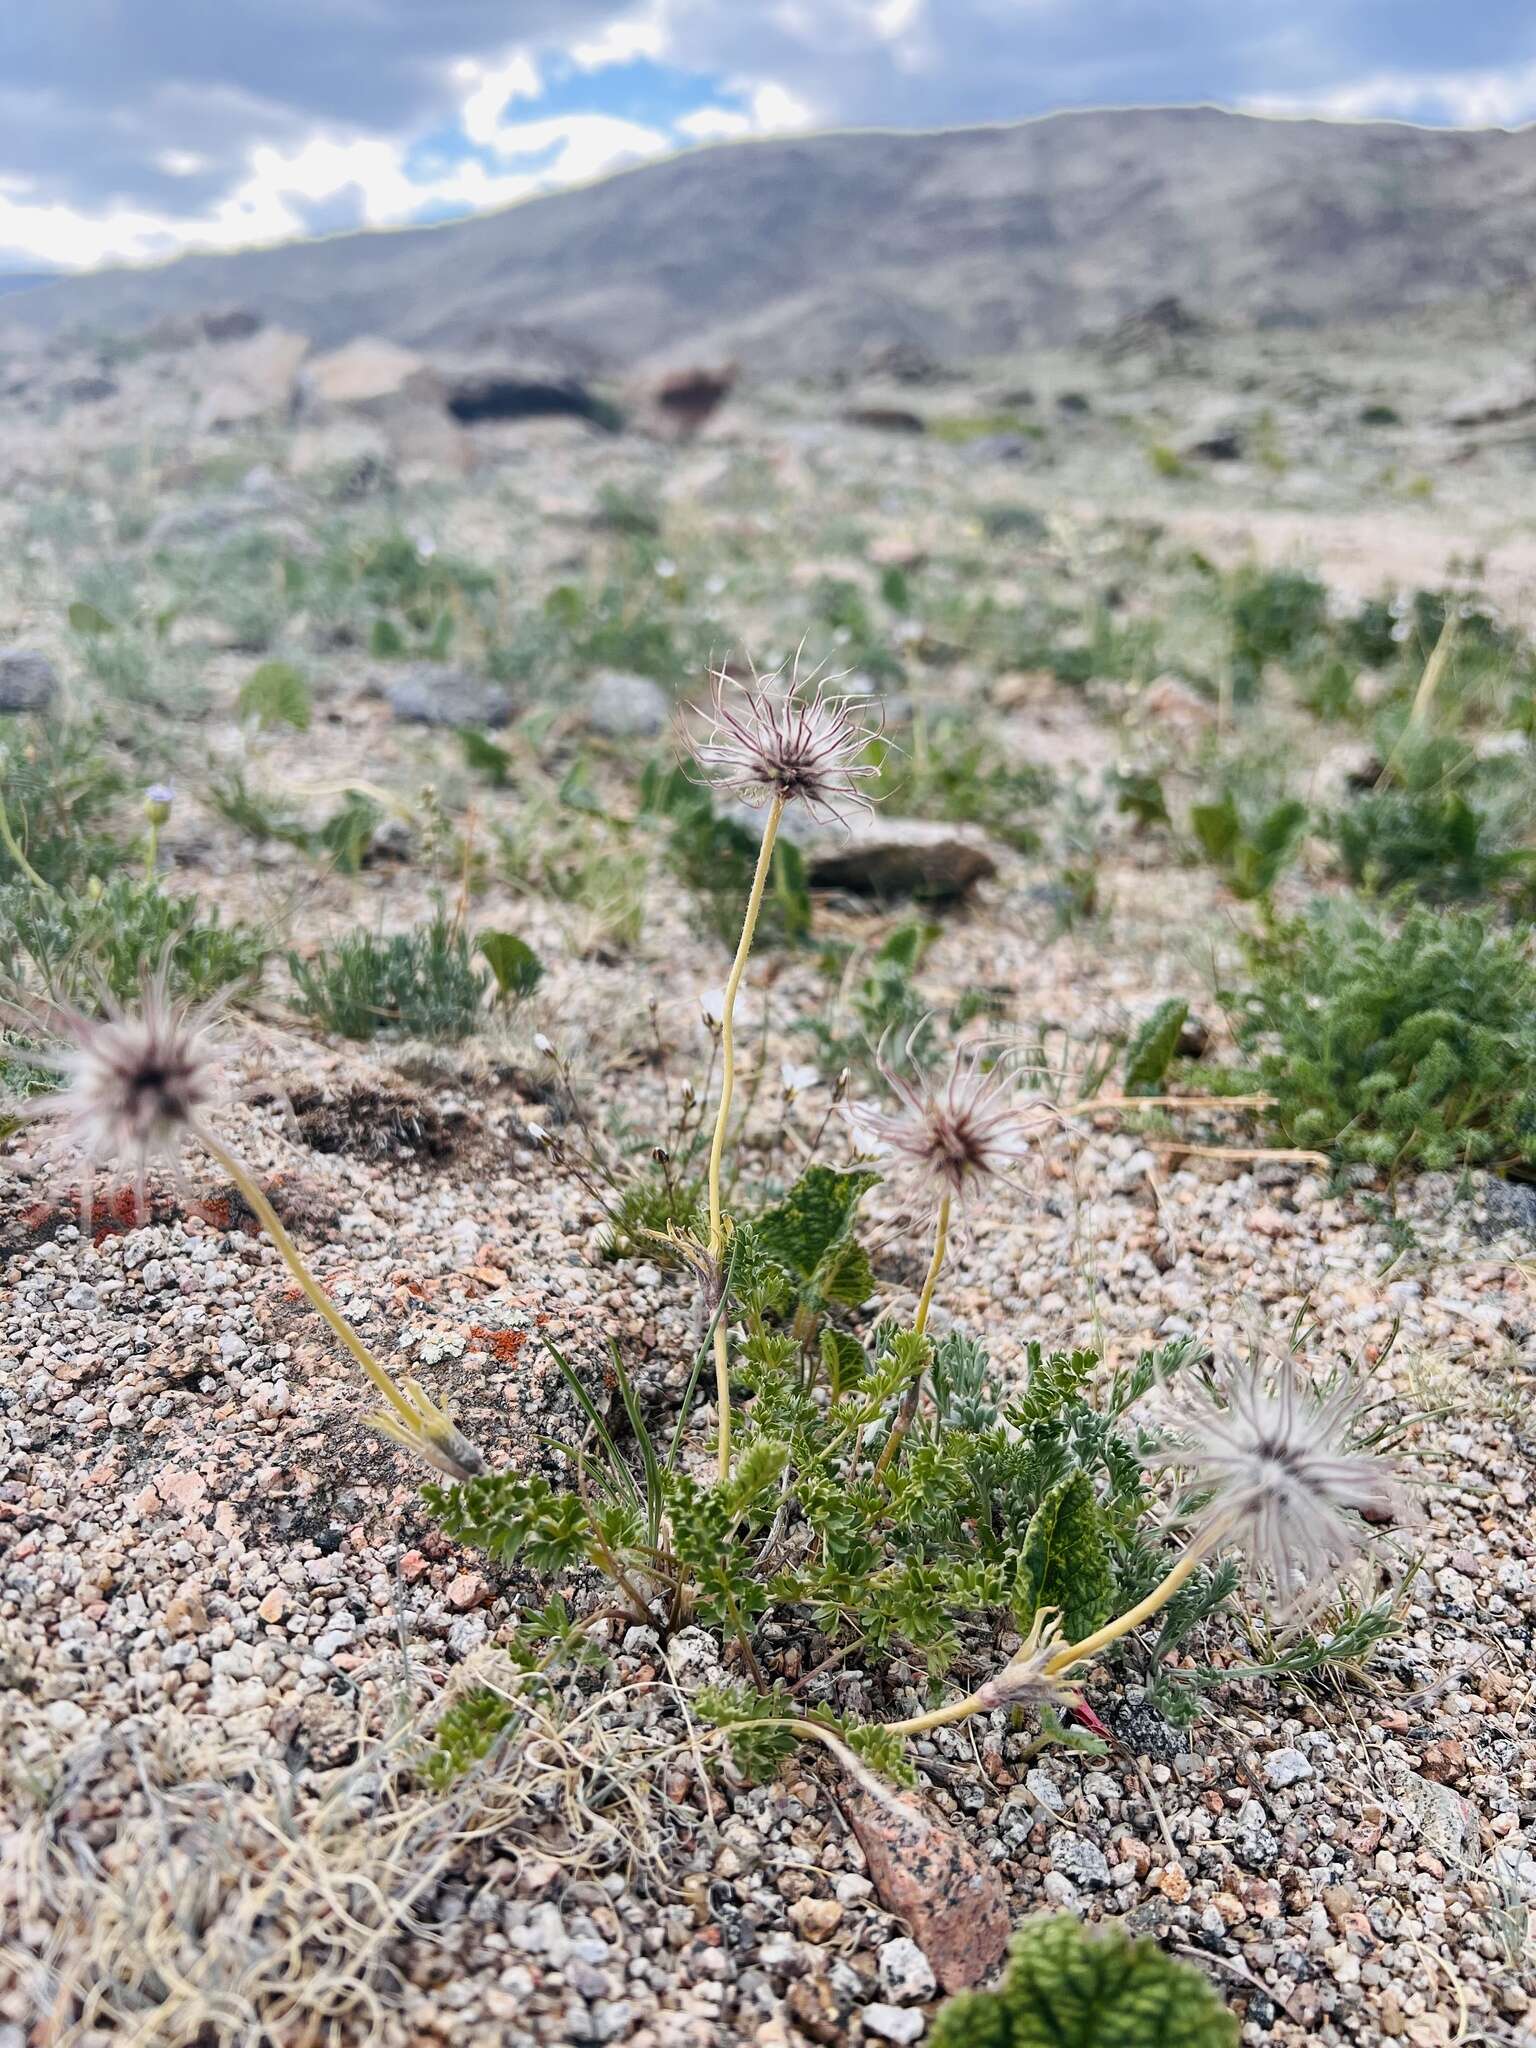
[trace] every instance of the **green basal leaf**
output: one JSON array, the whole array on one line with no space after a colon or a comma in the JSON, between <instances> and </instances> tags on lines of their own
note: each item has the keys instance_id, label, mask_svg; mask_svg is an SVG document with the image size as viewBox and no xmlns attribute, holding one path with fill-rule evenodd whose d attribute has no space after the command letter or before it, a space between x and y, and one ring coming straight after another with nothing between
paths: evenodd
<instances>
[{"instance_id":1,"label":"green basal leaf","mask_svg":"<svg viewBox=\"0 0 1536 2048\"><path fill-rule=\"evenodd\" d=\"M1108 1617L1114 1601L1115 1583L1092 1481L1079 1470L1060 1480L1045 1496L1029 1524L1019 1556L1016 1597L1019 1626L1027 1628L1041 1608L1058 1608L1066 1635L1074 1641L1092 1634Z\"/></svg>"},{"instance_id":2,"label":"green basal leaf","mask_svg":"<svg viewBox=\"0 0 1536 2048\"><path fill-rule=\"evenodd\" d=\"M535 990L544 975L543 963L532 947L524 940L509 932L486 929L477 938L477 949L490 967L502 1000L525 998Z\"/></svg>"}]
</instances>

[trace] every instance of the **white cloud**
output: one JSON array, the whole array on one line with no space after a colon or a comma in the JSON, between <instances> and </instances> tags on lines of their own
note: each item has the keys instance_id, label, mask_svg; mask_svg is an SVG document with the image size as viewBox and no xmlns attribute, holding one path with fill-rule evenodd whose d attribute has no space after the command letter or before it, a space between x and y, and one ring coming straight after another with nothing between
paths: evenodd
<instances>
[{"instance_id":1,"label":"white cloud","mask_svg":"<svg viewBox=\"0 0 1536 2048\"><path fill-rule=\"evenodd\" d=\"M666 47L667 33L659 5L651 4L634 15L606 24L596 35L574 43L568 53L572 62L581 70L588 72L629 63L641 58L655 61L661 57Z\"/></svg>"},{"instance_id":2,"label":"white cloud","mask_svg":"<svg viewBox=\"0 0 1536 2048\"><path fill-rule=\"evenodd\" d=\"M209 168L208 159L198 152L176 148L166 148L158 153L154 160L157 168L169 176L180 177L197 176Z\"/></svg>"},{"instance_id":3,"label":"white cloud","mask_svg":"<svg viewBox=\"0 0 1536 2048\"><path fill-rule=\"evenodd\" d=\"M749 102L753 127L759 133L793 132L810 126L814 119L814 111L808 103L780 84L762 84L751 91Z\"/></svg>"},{"instance_id":4,"label":"white cloud","mask_svg":"<svg viewBox=\"0 0 1536 2048\"><path fill-rule=\"evenodd\" d=\"M752 116L743 111L710 105L702 107L680 118L675 124L678 132L696 142L741 138L757 132Z\"/></svg>"},{"instance_id":5,"label":"white cloud","mask_svg":"<svg viewBox=\"0 0 1536 2048\"><path fill-rule=\"evenodd\" d=\"M1380 71L1348 85L1305 96L1255 95L1240 102L1248 111L1321 114L1342 119L1395 118L1470 127L1517 126L1536 118L1536 63L1495 70L1440 72Z\"/></svg>"},{"instance_id":6,"label":"white cloud","mask_svg":"<svg viewBox=\"0 0 1536 2048\"><path fill-rule=\"evenodd\" d=\"M460 124L467 139L482 146L491 144L507 105L516 98L536 100L542 91L538 68L527 53L518 51L500 65L488 66L466 58L454 68L455 83L469 87L460 109Z\"/></svg>"}]
</instances>

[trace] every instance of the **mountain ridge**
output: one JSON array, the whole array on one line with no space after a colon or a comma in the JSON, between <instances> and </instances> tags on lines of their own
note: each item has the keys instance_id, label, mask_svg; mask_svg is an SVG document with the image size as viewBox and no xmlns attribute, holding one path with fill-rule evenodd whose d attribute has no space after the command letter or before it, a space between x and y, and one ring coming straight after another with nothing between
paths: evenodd
<instances>
[{"instance_id":1,"label":"mountain ridge","mask_svg":"<svg viewBox=\"0 0 1536 2048\"><path fill-rule=\"evenodd\" d=\"M821 375L884 343L905 343L951 362L1080 340L1172 294L1197 315L1230 324L1306 324L1381 316L1536 283L1536 132L1284 119L1194 107L1066 112L1012 125L930 131L867 130L711 145L458 222L343 235L221 255L189 255L153 270L111 270L35 286L6 300L5 322L25 333L126 332L218 304L242 303L329 346L368 332L431 348L481 348L532 329L621 370L654 360L735 356L752 369Z\"/></svg>"}]
</instances>

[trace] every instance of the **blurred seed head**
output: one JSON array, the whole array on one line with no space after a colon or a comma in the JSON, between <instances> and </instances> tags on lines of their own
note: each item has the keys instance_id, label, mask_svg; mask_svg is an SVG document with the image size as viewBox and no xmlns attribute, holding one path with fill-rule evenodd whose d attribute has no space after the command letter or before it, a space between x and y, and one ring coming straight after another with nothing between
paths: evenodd
<instances>
[{"instance_id":1,"label":"blurred seed head","mask_svg":"<svg viewBox=\"0 0 1536 2048\"><path fill-rule=\"evenodd\" d=\"M1151 1465L1175 1468L1183 1476L1185 1492L1202 1502L1195 1536L1220 1530L1245 1553L1254 1573L1267 1584L1283 1616L1303 1616L1327 1601L1344 1573L1376 1540L1365 1515L1389 1521L1405 1513L1408 1505L1398 1475L1386 1458L1356 1445L1364 1394L1349 1380L1322 1390L1303 1385L1290 1352L1271 1364L1258 1347L1246 1362L1230 1366L1210 1384L1191 1385L1165 1399L1162 1417L1173 1440L1144 1456Z\"/></svg>"},{"instance_id":2,"label":"blurred seed head","mask_svg":"<svg viewBox=\"0 0 1536 2048\"><path fill-rule=\"evenodd\" d=\"M225 1095L221 1050L215 1026L223 1005L218 999L194 1008L170 998L164 967L145 981L137 1007L129 1010L107 1000L103 1014L94 1016L62 1003L14 1014L22 1030L31 1034L41 1027L60 1049L35 1055L36 1063L60 1075L63 1084L56 1092L27 1099L18 1109L22 1120L50 1126L57 1145L83 1160L82 1209L89 1226L91 1179L98 1165L115 1164L132 1172L137 1206L142 1214L147 1176L158 1165L180 1178L184 1146L201 1134L206 1117Z\"/></svg>"},{"instance_id":3,"label":"blurred seed head","mask_svg":"<svg viewBox=\"0 0 1536 2048\"><path fill-rule=\"evenodd\" d=\"M988 1066L985 1047L958 1047L947 1076L937 1082L909 1075L881 1056L879 1071L897 1106L891 1111L864 1101L850 1104L844 1113L859 1146L890 1164L895 1178L907 1184L915 1196L935 1206L945 1195L962 1204L990 1182L1010 1179L1034 1151L1056 1113L1047 1102L1020 1094L1015 1068L1005 1057Z\"/></svg>"}]
</instances>

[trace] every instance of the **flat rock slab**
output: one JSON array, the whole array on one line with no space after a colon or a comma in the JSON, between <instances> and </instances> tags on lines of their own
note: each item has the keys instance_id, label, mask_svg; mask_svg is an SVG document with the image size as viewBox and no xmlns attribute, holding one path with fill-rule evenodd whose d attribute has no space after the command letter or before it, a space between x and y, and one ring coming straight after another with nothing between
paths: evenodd
<instances>
[{"instance_id":1,"label":"flat rock slab","mask_svg":"<svg viewBox=\"0 0 1536 2048\"><path fill-rule=\"evenodd\" d=\"M808 880L813 887L844 890L875 897L913 897L930 902L951 902L997 871L997 857L985 833L978 827L934 821L877 817L855 820L846 833L835 828L793 833L805 856Z\"/></svg>"},{"instance_id":2,"label":"flat rock slab","mask_svg":"<svg viewBox=\"0 0 1536 2048\"><path fill-rule=\"evenodd\" d=\"M395 717L403 722L445 727L478 726L499 727L508 724L514 708L510 693L501 686L467 670L444 664L419 663L409 666L384 686L384 695Z\"/></svg>"},{"instance_id":3,"label":"flat rock slab","mask_svg":"<svg viewBox=\"0 0 1536 2048\"><path fill-rule=\"evenodd\" d=\"M0 713L38 712L48 708L57 694L58 678L54 665L44 654L24 648L0 648Z\"/></svg>"}]
</instances>

